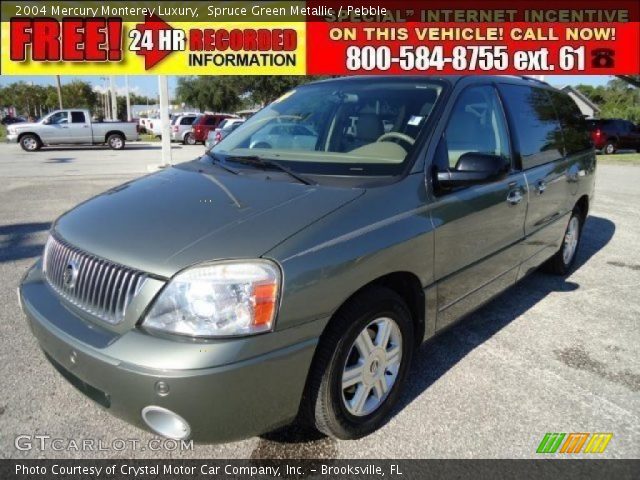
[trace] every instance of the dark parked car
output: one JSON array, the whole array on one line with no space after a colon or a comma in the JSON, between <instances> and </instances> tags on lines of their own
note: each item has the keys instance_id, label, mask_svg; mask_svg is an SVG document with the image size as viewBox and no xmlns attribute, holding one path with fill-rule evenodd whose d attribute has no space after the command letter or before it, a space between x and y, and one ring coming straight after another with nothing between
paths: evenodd
<instances>
[{"instance_id":1,"label":"dark parked car","mask_svg":"<svg viewBox=\"0 0 640 480\"><path fill-rule=\"evenodd\" d=\"M197 118L192 125L192 133L196 143L202 143L204 144L207 138L209 131L213 130L224 120L228 118L233 118L233 116L228 114L204 114Z\"/></svg>"},{"instance_id":2,"label":"dark parked car","mask_svg":"<svg viewBox=\"0 0 640 480\"><path fill-rule=\"evenodd\" d=\"M26 119L22 117L16 116L5 116L1 121L0 123L3 125L9 125L17 123L21 123L26 122Z\"/></svg>"},{"instance_id":3,"label":"dark parked car","mask_svg":"<svg viewBox=\"0 0 640 480\"><path fill-rule=\"evenodd\" d=\"M627 120L619 119L599 119L595 120L588 120L588 124L592 140L595 148L602 151L607 154L612 154L619 150L630 149L640 152L640 127Z\"/></svg>"},{"instance_id":4,"label":"dark parked car","mask_svg":"<svg viewBox=\"0 0 640 480\"><path fill-rule=\"evenodd\" d=\"M410 375L429 374L409 369L417 347L541 266L561 276L571 272L593 196L596 161L583 116L569 96L540 82L512 77L366 77L327 80L300 86L262 110L200 158L126 183L82 204L62 215L52 226L43 255L21 281L19 296L32 330L49 361L81 391L122 418L170 438L225 442L270 431L299 418L334 438L354 439L371 433L388 419ZM268 126L297 123L314 132L314 146L283 140L266 147L252 139Z\"/></svg>"}]
</instances>

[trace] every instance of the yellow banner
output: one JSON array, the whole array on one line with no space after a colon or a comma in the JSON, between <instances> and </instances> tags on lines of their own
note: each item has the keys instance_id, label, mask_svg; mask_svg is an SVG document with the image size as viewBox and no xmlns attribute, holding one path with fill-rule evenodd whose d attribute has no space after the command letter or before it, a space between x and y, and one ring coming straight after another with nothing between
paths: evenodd
<instances>
[{"instance_id":1,"label":"yellow banner","mask_svg":"<svg viewBox=\"0 0 640 480\"><path fill-rule=\"evenodd\" d=\"M257 4L245 2L137 2L135 7L126 2L43 2L34 6L2 3L0 66L3 75L80 75L139 74L204 75L304 75L306 71L306 26L300 9L304 2L268 2Z\"/></svg>"}]
</instances>

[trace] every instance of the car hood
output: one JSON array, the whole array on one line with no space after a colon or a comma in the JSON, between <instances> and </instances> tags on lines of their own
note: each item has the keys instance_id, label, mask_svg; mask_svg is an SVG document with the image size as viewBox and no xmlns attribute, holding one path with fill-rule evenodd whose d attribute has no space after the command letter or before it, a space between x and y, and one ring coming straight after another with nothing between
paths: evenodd
<instances>
[{"instance_id":1,"label":"car hood","mask_svg":"<svg viewBox=\"0 0 640 480\"><path fill-rule=\"evenodd\" d=\"M205 261L234 258L257 258L305 227L361 195L365 190L300 184L266 179L264 175L233 175L212 167L202 170L192 164L174 167L119 186L87 201L61 216L56 222L53 228L56 235L70 244L97 256L159 276L169 277L185 267Z\"/></svg>"},{"instance_id":2,"label":"car hood","mask_svg":"<svg viewBox=\"0 0 640 480\"><path fill-rule=\"evenodd\" d=\"M14 130L24 129L28 129L39 126L42 124L39 122L19 122L21 123L16 123L8 125L7 124L7 129Z\"/></svg>"}]
</instances>

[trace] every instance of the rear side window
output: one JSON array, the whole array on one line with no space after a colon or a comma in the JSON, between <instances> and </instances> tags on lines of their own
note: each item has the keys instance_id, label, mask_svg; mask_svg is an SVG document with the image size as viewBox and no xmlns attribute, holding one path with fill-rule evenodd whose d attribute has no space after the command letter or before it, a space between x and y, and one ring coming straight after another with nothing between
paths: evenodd
<instances>
[{"instance_id":1,"label":"rear side window","mask_svg":"<svg viewBox=\"0 0 640 480\"><path fill-rule=\"evenodd\" d=\"M211 116L209 117L205 117L205 121L203 123L206 125L213 125L213 126L217 125L218 121L219 120L215 117Z\"/></svg>"},{"instance_id":2,"label":"rear side window","mask_svg":"<svg viewBox=\"0 0 640 480\"><path fill-rule=\"evenodd\" d=\"M183 117L180 122L181 125L192 125L196 118L197 117Z\"/></svg>"},{"instance_id":3,"label":"rear side window","mask_svg":"<svg viewBox=\"0 0 640 480\"><path fill-rule=\"evenodd\" d=\"M506 107L510 113L515 131L522 159L523 169L531 168L562 158L563 140L561 127L557 117L555 108L547 92L543 89L526 86L502 84L500 89L504 96Z\"/></svg>"},{"instance_id":4,"label":"rear side window","mask_svg":"<svg viewBox=\"0 0 640 480\"><path fill-rule=\"evenodd\" d=\"M71 119L72 123L85 123L85 115L83 112L73 111L71 113Z\"/></svg>"},{"instance_id":5,"label":"rear side window","mask_svg":"<svg viewBox=\"0 0 640 480\"><path fill-rule=\"evenodd\" d=\"M589 133L589 129L582 113L572 99L567 95L560 92L550 91L549 93L558 114L563 131L565 154L568 155L586 150L592 147Z\"/></svg>"},{"instance_id":6,"label":"rear side window","mask_svg":"<svg viewBox=\"0 0 640 480\"><path fill-rule=\"evenodd\" d=\"M496 92L492 86L481 86L477 87L470 87L463 91L456 101L445 134L448 158L448 168L455 169L461 156L471 152L484 153L498 156L502 158L506 166L511 165L511 158L508 132L502 108Z\"/></svg>"}]
</instances>

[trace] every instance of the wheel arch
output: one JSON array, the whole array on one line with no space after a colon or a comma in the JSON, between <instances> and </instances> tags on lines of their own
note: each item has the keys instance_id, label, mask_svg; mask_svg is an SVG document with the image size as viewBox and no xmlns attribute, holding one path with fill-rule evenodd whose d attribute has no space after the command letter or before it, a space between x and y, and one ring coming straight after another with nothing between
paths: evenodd
<instances>
[{"instance_id":1,"label":"wheel arch","mask_svg":"<svg viewBox=\"0 0 640 480\"><path fill-rule=\"evenodd\" d=\"M110 135L116 134L120 136L125 140L126 140L126 136L123 131L117 130L111 130L106 133L104 138L105 142L106 143Z\"/></svg>"},{"instance_id":2,"label":"wheel arch","mask_svg":"<svg viewBox=\"0 0 640 480\"><path fill-rule=\"evenodd\" d=\"M41 137L35 132L30 131L26 131L24 132L20 132L18 135L17 142L19 143L24 136L27 135L32 135L36 137L40 142L41 143L43 143Z\"/></svg>"},{"instance_id":3,"label":"wheel arch","mask_svg":"<svg viewBox=\"0 0 640 480\"><path fill-rule=\"evenodd\" d=\"M387 288L393 291L403 299L409 309L415 329L415 336L416 346L419 346L424 336L426 311L425 304L425 295L420 280L414 273L407 271L397 271L380 276L364 285L354 292L346 299L342 303L334 313L332 318L356 297L372 287L379 286ZM331 319L325 327L325 332L331 323Z\"/></svg>"},{"instance_id":4,"label":"wheel arch","mask_svg":"<svg viewBox=\"0 0 640 480\"><path fill-rule=\"evenodd\" d=\"M574 206L579 209L581 218L581 224L583 227L588 215L589 209L589 197L585 194L580 197Z\"/></svg>"}]
</instances>

